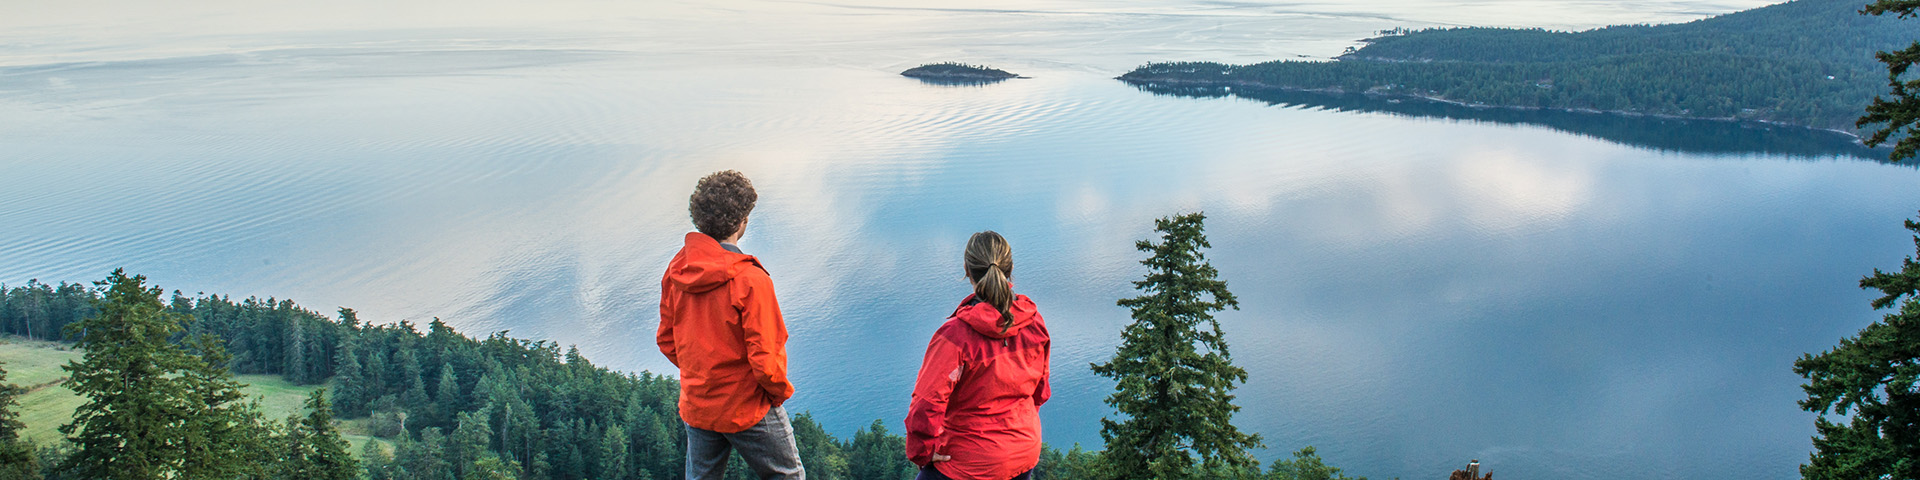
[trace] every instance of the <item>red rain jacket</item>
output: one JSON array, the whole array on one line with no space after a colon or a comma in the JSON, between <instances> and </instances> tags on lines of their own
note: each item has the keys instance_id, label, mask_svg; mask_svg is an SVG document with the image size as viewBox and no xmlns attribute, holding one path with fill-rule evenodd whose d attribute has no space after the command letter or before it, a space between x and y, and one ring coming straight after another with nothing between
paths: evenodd
<instances>
[{"instance_id":1,"label":"red rain jacket","mask_svg":"<svg viewBox=\"0 0 1920 480\"><path fill-rule=\"evenodd\" d=\"M679 368L681 392L678 406L681 417L689 426L722 433L740 432L758 423L772 407L780 405L796 391L787 378L786 340L788 336L769 276L755 257L725 250L715 239L695 231L686 235L684 248L674 257L662 279L660 325L656 340L662 353Z\"/></svg>"},{"instance_id":2,"label":"red rain jacket","mask_svg":"<svg viewBox=\"0 0 1920 480\"><path fill-rule=\"evenodd\" d=\"M1036 466L1043 441L1037 408L1050 398L1049 369L1050 336L1032 300L1019 295L1010 309L1015 323L1003 333L998 325L1001 316L995 308L970 296L932 336L919 373L906 422L906 454L916 464L926 466L934 453L950 456L950 461L932 463L943 475L960 480L1007 480Z\"/></svg>"}]
</instances>

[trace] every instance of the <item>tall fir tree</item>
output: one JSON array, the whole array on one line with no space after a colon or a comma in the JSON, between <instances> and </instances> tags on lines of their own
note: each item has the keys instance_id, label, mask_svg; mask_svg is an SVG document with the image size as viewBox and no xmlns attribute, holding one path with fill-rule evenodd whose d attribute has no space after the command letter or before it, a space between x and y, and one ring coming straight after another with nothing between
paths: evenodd
<instances>
[{"instance_id":1,"label":"tall fir tree","mask_svg":"<svg viewBox=\"0 0 1920 480\"><path fill-rule=\"evenodd\" d=\"M1920 79L1901 79L1920 59L1920 40L1911 45L1896 51L1876 53L1876 57L1888 66L1888 79L1891 99L1876 96L1866 110L1866 114L1856 121L1856 127L1864 128L1870 125L1885 124L1863 141L1870 146L1880 146L1899 136L1890 160L1900 161L1914 158L1920 151ZM1893 14L1903 19L1914 17L1920 6L1920 0L1879 0L1866 6L1861 13L1872 15Z\"/></svg>"},{"instance_id":2,"label":"tall fir tree","mask_svg":"<svg viewBox=\"0 0 1920 480\"><path fill-rule=\"evenodd\" d=\"M0 479L36 480L40 478L40 465L31 445L19 437L19 432L25 425L18 418L17 397L25 393L27 389L5 382L7 372L0 367Z\"/></svg>"},{"instance_id":3,"label":"tall fir tree","mask_svg":"<svg viewBox=\"0 0 1920 480\"><path fill-rule=\"evenodd\" d=\"M337 351L335 361L335 374L333 384L333 404L337 412L344 418L355 418L369 415L368 383L363 371L363 366L352 343L340 345Z\"/></svg>"},{"instance_id":4,"label":"tall fir tree","mask_svg":"<svg viewBox=\"0 0 1920 480\"><path fill-rule=\"evenodd\" d=\"M407 412L409 417L417 417L423 419L431 416L430 412L432 405L431 399L427 396L423 372L417 356L409 349L401 349L394 357L398 360L399 378L403 383L401 396L402 406ZM414 425L421 425L427 422L415 421Z\"/></svg>"},{"instance_id":5,"label":"tall fir tree","mask_svg":"<svg viewBox=\"0 0 1920 480\"><path fill-rule=\"evenodd\" d=\"M290 382L299 385L314 383L314 379L309 377L307 368L308 336L303 319L296 315L289 314L281 316L286 323L287 338L284 343L286 349L283 354L284 362L278 371ZM289 301L288 307L292 307Z\"/></svg>"},{"instance_id":6,"label":"tall fir tree","mask_svg":"<svg viewBox=\"0 0 1920 480\"><path fill-rule=\"evenodd\" d=\"M450 463L456 466L463 474L481 459L492 454L489 448L492 435L489 419L491 415L490 407L472 412L461 412L456 415L456 427L453 434L449 439L447 455Z\"/></svg>"},{"instance_id":7,"label":"tall fir tree","mask_svg":"<svg viewBox=\"0 0 1920 480\"><path fill-rule=\"evenodd\" d=\"M1117 380L1116 391L1105 401L1127 417L1119 421L1103 418L1101 434L1107 448L1104 456L1113 474L1122 478L1182 479L1208 477L1218 472L1246 470L1258 466L1246 449L1262 447L1259 435L1240 432L1230 421L1239 407L1233 405L1235 383L1246 381L1246 371L1233 365L1224 334L1212 313L1239 306L1214 267L1207 262L1202 249L1211 247L1204 234L1204 214L1195 213L1155 220L1161 242L1137 241L1136 248L1152 255L1141 263L1149 267L1144 279L1133 283L1144 295L1119 301L1118 305L1129 308L1134 322L1125 329L1121 346L1109 362L1091 366L1096 374Z\"/></svg>"},{"instance_id":8,"label":"tall fir tree","mask_svg":"<svg viewBox=\"0 0 1920 480\"><path fill-rule=\"evenodd\" d=\"M249 402L241 389L245 386L234 379L228 367L231 358L218 338L210 335L197 335L186 339L193 355L187 359L187 369L177 377L185 383L188 396L185 428L179 441L182 449L181 478L256 478L265 472L264 465L276 460L266 453L268 431L257 403Z\"/></svg>"},{"instance_id":9,"label":"tall fir tree","mask_svg":"<svg viewBox=\"0 0 1920 480\"><path fill-rule=\"evenodd\" d=\"M457 428L457 414L464 409L464 404L456 376L450 363L445 363L439 370L439 375L434 382L434 394L431 407L427 411L422 420L432 425L442 426L444 428Z\"/></svg>"},{"instance_id":10,"label":"tall fir tree","mask_svg":"<svg viewBox=\"0 0 1920 480\"><path fill-rule=\"evenodd\" d=\"M390 380L390 376L386 353L383 348L370 348L370 352L364 359L362 370L365 388L364 393L368 403L368 411L373 409L372 402L389 393L389 389L397 382Z\"/></svg>"},{"instance_id":11,"label":"tall fir tree","mask_svg":"<svg viewBox=\"0 0 1920 480\"><path fill-rule=\"evenodd\" d=\"M341 307L337 309L340 320L340 324L343 329L349 332L356 332L360 331L362 324L357 315L357 311L351 308Z\"/></svg>"},{"instance_id":12,"label":"tall fir tree","mask_svg":"<svg viewBox=\"0 0 1920 480\"><path fill-rule=\"evenodd\" d=\"M624 479L633 478L630 462L629 437L623 428L616 424L605 428L598 444L596 478L617 479Z\"/></svg>"},{"instance_id":13,"label":"tall fir tree","mask_svg":"<svg viewBox=\"0 0 1920 480\"><path fill-rule=\"evenodd\" d=\"M187 355L169 343L169 337L180 330L181 315L168 311L160 300L161 288L145 286L145 276L128 276L117 268L106 280L95 283L104 291L97 303L98 315L68 326L68 333L79 340L75 346L85 352L82 358L63 367L70 377L62 384L87 400L75 410L72 422L59 428L76 447L59 468L81 478L109 480L146 480L177 477L183 458L180 441L184 437L188 405L187 382L177 375L187 367Z\"/></svg>"},{"instance_id":14,"label":"tall fir tree","mask_svg":"<svg viewBox=\"0 0 1920 480\"><path fill-rule=\"evenodd\" d=\"M288 480L354 480L362 473L359 462L346 452L350 445L340 437L333 424L334 418L325 387L310 393L305 403L308 415L304 417L293 415L285 420L284 434L280 436L277 448L280 458L272 464L272 478Z\"/></svg>"},{"instance_id":15,"label":"tall fir tree","mask_svg":"<svg viewBox=\"0 0 1920 480\"><path fill-rule=\"evenodd\" d=\"M1799 470L1806 480L1897 479L1920 479L1920 261L1908 256L1898 272L1883 272L1878 269L1860 281L1859 286L1878 290L1884 295L1870 303L1874 310L1899 307L1825 353L1805 355L1794 363L1794 371L1808 380L1802 387L1808 397L1799 403L1804 410L1821 414L1815 418L1817 434L1812 441L1816 450ZM1920 253L1920 223L1906 219L1904 226L1915 234L1916 253ZM1838 413L1845 423L1829 422L1827 414Z\"/></svg>"},{"instance_id":16,"label":"tall fir tree","mask_svg":"<svg viewBox=\"0 0 1920 480\"><path fill-rule=\"evenodd\" d=\"M319 480L352 480L356 478L359 468L356 460L348 453L349 443L342 439L334 425L334 414L328 401L325 387L311 392L305 404L309 414L298 424L307 439L308 448L304 453L311 455L309 463L312 467L311 474L300 478Z\"/></svg>"}]
</instances>

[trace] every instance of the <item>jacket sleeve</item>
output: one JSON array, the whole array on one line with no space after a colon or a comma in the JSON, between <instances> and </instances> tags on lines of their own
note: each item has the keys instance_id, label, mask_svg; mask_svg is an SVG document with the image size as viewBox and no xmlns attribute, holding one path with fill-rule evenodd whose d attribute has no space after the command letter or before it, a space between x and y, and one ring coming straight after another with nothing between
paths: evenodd
<instances>
[{"instance_id":1,"label":"jacket sleeve","mask_svg":"<svg viewBox=\"0 0 1920 480\"><path fill-rule=\"evenodd\" d=\"M674 318L670 300L673 296L669 286L663 277L661 289L662 294L660 304L660 323L656 337L656 342L661 352L677 367L679 366L673 327Z\"/></svg>"},{"instance_id":2,"label":"jacket sleeve","mask_svg":"<svg viewBox=\"0 0 1920 480\"><path fill-rule=\"evenodd\" d=\"M1041 373L1036 390L1033 395L1034 403L1036 407L1043 405L1050 399L1051 395L1050 378L1051 374L1050 365L1050 339L1046 339L1041 346L1041 356L1040 360L1041 368Z\"/></svg>"},{"instance_id":3,"label":"jacket sleeve","mask_svg":"<svg viewBox=\"0 0 1920 480\"><path fill-rule=\"evenodd\" d=\"M940 438L943 434L949 399L964 369L958 347L937 333L930 342L916 381L905 423L906 429L906 455L916 465L925 466L930 462L932 455L943 448Z\"/></svg>"},{"instance_id":4,"label":"jacket sleeve","mask_svg":"<svg viewBox=\"0 0 1920 480\"><path fill-rule=\"evenodd\" d=\"M787 378L787 357L785 346L788 336L770 279L760 276L751 281L735 283L735 305L741 312L741 327L744 338L749 364L755 380L767 394L773 406L779 406L794 395L795 389Z\"/></svg>"}]
</instances>

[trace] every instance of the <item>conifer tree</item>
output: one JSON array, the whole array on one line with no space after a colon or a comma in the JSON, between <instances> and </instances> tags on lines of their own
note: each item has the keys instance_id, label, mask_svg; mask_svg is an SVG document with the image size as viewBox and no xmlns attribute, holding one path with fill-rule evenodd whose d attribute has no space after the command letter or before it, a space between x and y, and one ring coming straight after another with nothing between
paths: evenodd
<instances>
[{"instance_id":1,"label":"conifer tree","mask_svg":"<svg viewBox=\"0 0 1920 480\"><path fill-rule=\"evenodd\" d=\"M353 480L358 470L357 462L347 451L349 444L341 437L333 424L334 414L328 401L325 388L320 388L310 394L305 405L310 414L300 423L308 438L312 457L311 463L314 467L313 474L304 478L320 480Z\"/></svg>"},{"instance_id":2,"label":"conifer tree","mask_svg":"<svg viewBox=\"0 0 1920 480\"><path fill-rule=\"evenodd\" d=\"M296 413L283 419L279 428L275 429L275 433L270 439L271 451L275 452L275 459L267 465L269 472L268 478L275 480L295 480L315 470L311 453L312 447L308 432L302 426L302 420Z\"/></svg>"},{"instance_id":3,"label":"conifer tree","mask_svg":"<svg viewBox=\"0 0 1920 480\"><path fill-rule=\"evenodd\" d=\"M792 417L791 421L797 446L808 477L815 480L846 480L849 466L848 461L837 442L813 418L808 411Z\"/></svg>"},{"instance_id":4,"label":"conifer tree","mask_svg":"<svg viewBox=\"0 0 1920 480\"><path fill-rule=\"evenodd\" d=\"M144 276L128 276L116 268L106 280L95 283L104 291L97 303L98 315L68 326L68 333L78 339L76 346L85 352L83 359L64 366L70 377L62 384L87 400L75 410L72 422L59 428L77 448L59 468L80 478L111 480L146 480L177 477L183 458L181 446L188 410L187 382L175 375L187 367L187 355L169 343L169 337L181 329L181 315L167 311L160 300L161 288L147 288Z\"/></svg>"},{"instance_id":5,"label":"conifer tree","mask_svg":"<svg viewBox=\"0 0 1920 480\"><path fill-rule=\"evenodd\" d=\"M474 412L461 412L456 415L456 428L449 441L448 456L449 462L465 471L484 456L492 455L489 449L492 430L490 426L491 406Z\"/></svg>"},{"instance_id":6,"label":"conifer tree","mask_svg":"<svg viewBox=\"0 0 1920 480\"><path fill-rule=\"evenodd\" d=\"M368 387L365 394L367 399L371 402L386 393L388 388L394 383L390 378L386 354L383 348L378 348L377 342L375 347L368 348L370 351L363 360L362 372L365 383Z\"/></svg>"},{"instance_id":7,"label":"conifer tree","mask_svg":"<svg viewBox=\"0 0 1920 480\"><path fill-rule=\"evenodd\" d=\"M6 373L5 369L0 369L0 479L36 480L40 478L40 465L31 445L19 438L19 432L25 425L17 419L17 396L26 393L25 389L9 383L5 383Z\"/></svg>"},{"instance_id":8,"label":"conifer tree","mask_svg":"<svg viewBox=\"0 0 1920 480\"><path fill-rule=\"evenodd\" d=\"M447 439L438 427L429 427L422 430L418 441L408 442L406 451L396 456L405 462L404 468L409 475L403 478L415 480L455 480L454 470L447 460Z\"/></svg>"},{"instance_id":9,"label":"conifer tree","mask_svg":"<svg viewBox=\"0 0 1920 480\"><path fill-rule=\"evenodd\" d=\"M1062 479L1078 479L1089 480L1112 477L1105 469L1104 458L1102 452L1085 450L1076 442L1071 449L1062 456Z\"/></svg>"},{"instance_id":10,"label":"conifer tree","mask_svg":"<svg viewBox=\"0 0 1920 480\"><path fill-rule=\"evenodd\" d=\"M1898 272L1883 272L1878 269L1858 283L1863 288L1877 289L1884 295L1870 303L1875 310L1899 306L1852 337L1841 339L1837 347L1817 355L1805 355L1794 363L1794 371L1808 380L1802 387L1808 397L1798 403L1805 410L1821 414L1815 418L1817 434L1812 441L1816 450L1799 470L1806 480L1875 479L1920 479L1920 383L1920 262L1908 256ZM1916 251L1920 253L1920 223L1907 219L1904 227L1914 232ZM1829 422L1827 414L1838 413L1845 423Z\"/></svg>"},{"instance_id":11,"label":"conifer tree","mask_svg":"<svg viewBox=\"0 0 1920 480\"><path fill-rule=\"evenodd\" d=\"M363 463L364 473L362 477L368 480L395 480L395 473L392 465L394 460L386 450L380 446L380 442L368 440L363 444L362 453L359 457Z\"/></svg>"},{"instance_id":12,"label":"conifer tree","mask_svg":"<svg viewBox=\"0 0 1920 480\"><path fill-rule=\"evenodd\" d=\"M1264 480L1366 480L1365 476L1357 478L1346 476L1340 468L1329 466L1317 455L1314 447L1307 446L1293 454L1293 460L1276 460L1264 476Z\"/></svg>"},{"instance_id":13,"label":"conifer tree","mask_svg":"<svg viewBox=\"0 0 1920 480\"><path fill-rule=\"evenodd\" d=\"M636 469L642 472L638 477L659 479L676 478L683 474L685 457L683 442L684 428L673 428L681 426L677 415L658 411L641 404L630 406L628 417L633 429L634 440L630 446L635 453ZM838 467L823 466L822 480L839 480L846 470L847 462L843 455L838 462ZM815 476L816 463L808 463L810 452L817 451L801 445L802 459L810 477ZM796 441L805 445L805 431L798 428L800 424L796 421ZM837 451L839 447L830 436L823 439ZM672 407L671 402L663 402L665 407Z\"/></svg>"},{"instance_id":14,"label":"conifer tree","mask_svg":"<svg viewBox=\"0 0 1920 480\"><path fill-rule=\"evenodd\" d=\"M901 479L913 477L916 466L904 456L905 446L905 437L889 434L882 421L876 419L868 428L857 430L854 437L844 450L847 454L848 474L852 479Z\"/></svg>"},{"instance_id":15,"label":"conifer tree","mask_svg":"<svg viewBox=\"0 0 1920 480\"><path fill-rule=\"evenodd\" d=\"M608 426L604 431L600 440L597 455L599 461L597 478L631 478L629 459L629 437L623 428L616 424Z\"/></svg>"},{"instance_id":16,"label":"conifer tree","mask_svg":"<svg viewBox=\"0 0 1920 480\"><path fill-rule=\"evenodd\" d=\"M1127 417L1122 420L1102 419L1101 435L1107 446L1104 456L1113 474L1123 478L1179 479L1208 477L1210 472L1233 471L1255 468L1258 463L1245 450L1262 446L1258 435L1239 432L1232 424L1234 383L1246 381L1246 372L1232 364L1224 334L1211 313L1239 305L1201 251L1211 246L1204 235L1204 214L1196 213L1155 220L1162 242L1139 241L1135 247L1152 255L1141 263L1149 267L1144 279L1133 283L1144 295L1117 302L1131 310L1134 322L1124 330L1122 344L1110 362L1093 365L1094 373L1117 380L1116 391L1105 401Z\"/></svg>"},{"instance_id":17,"label":"conifer tree","mask_svg":"<svg viewBox=\"0 0 1920 480\"><path fill-rule=\"evenodd\" d=\"M341 327L350 332L358 332L361 328L361 322L357 316L357 311L351 308L344 307L340 307L338 311Z\"/></svg>"},{"instance_id":18,"label":"conifer tree","mask_svg":"<svg viewBox=\"0 0 1920 480\"><path fill-rule=\"evenodd\" d=\"M368 409L367 382L363 372L363 367L352 343L347 343L340 346L336 355L333 394L333 404L342 417L355 418L369 415Z\"/></svg>"},{"instance_id":19,"label":"conifer tree","mask_svg":"<svg viewBox=\"0 0 1920 480\"><path fill-rule=\"evenodd\" d=\"M246 401L242 384L234 379L227 366L231 358L218 338L210 335L198 335L186 339L194 354L187 359L187 369L177 377L184 382L188 396L184 429L180 442L182 450L181 478L255 478L265 471L264 464L276 460L266 453L267 432L257 403Z\"/></svg>"},{"instance_id":20,"label":"conifer tree","mask_svg":"<svg viewBox=\"0 0 1920 480\"><path fill-rule=\"evenodd\" d=\"M442 366L435 388L432 408L428 411L432 416L427 420L433 424L456 427L456 414L462 410L463 405L457 380L451 364L447 363Z\"/></svg>"},{"instance_id":21,"label":"conifer tree","mask_svg":"<svg viewBox=\"0 0 1920 480\"><path fill-rule=\"evenodd\" d=\"M1888 81L1891 88L1891 100L1876 96L1864 115L1856 121L1856 126L1863 128L1875 124L1886 124L1864 140L1868 146L1880 146L1896 136L1900 136L1890 157L1894 161L1913 159L1920 150L1920 80L1900 78L1920 61L1920 40L1909 46L1897 51L1876 53L1877 58L1888 66ZM1873 15L1894 14L1901 18L1913 18L1920 7L1920 0L1880 0L1866 6L1862 13Z\"/></svg>"},{"instance_id":22,"label":"conifer tree","mask_svg":"<svg viewBox=\"0 0 1920 480\"><path fill-rule=\"evenodd\" d=\"M339 434L333 425L334 417L325 389L321 388L312 392L304 404L309 414L305 417L294 416L287 419L286 433L280 449L282 458L276 463L276 478L286 479L339 480L355 480L361 472L358 462L347 451L349 445Z\"/></svg>"},{"instance_id":23,"label":"conifer tree","mask_svg":"<svg viewBox=\"0 0 1920 480\"><path fill-rule=\"evenodd\" d=\"M410 417L426 417L432 406L431 399L427 396L422 368L416 355L409 349L401 349L395 356L400 370L399 377L403 384L401 400L403 408L408 412Z\"/></svg>"},{"instance_id":24,"label":"conifer tree","mask_svg":"<svg viewBox=\"0 0 1920 480\"><path fill-rule=\"evenodd\" d=\"M283 355L284 362L279 371L285 379L297 385L302 385L313 383L313 379L309 377L306 359L308 338L305 322L299 317L291 315L285 315L287 338L284 344L286 349Z\"/></svg>"},{"instance_id":25,"label":"conifer tree","mask_svg":"<svg viewBox=\"0 0 1920 480\"><path fill-rule=\"evenodd\" d=\"M488 455L472 463L467 469L467 473L460 478L464 480L517 480L520 468L512 462L504 461L499 456ZM605 478L622 478L620 477L601 477Z\"/></svg>"}]
</instances>

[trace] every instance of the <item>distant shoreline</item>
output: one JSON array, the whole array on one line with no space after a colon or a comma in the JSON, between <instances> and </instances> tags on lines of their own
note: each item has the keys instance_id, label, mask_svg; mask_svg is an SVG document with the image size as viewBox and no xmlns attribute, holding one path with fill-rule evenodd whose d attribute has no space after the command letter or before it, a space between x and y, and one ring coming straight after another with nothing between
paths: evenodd
<instances>
[{"instance_id":1,"label":"distant shoreline","mask_svg":"<svg viewBox=\"0 0 1920 480\"><path fill-rule=\"evenodd\" d=\"M1417 99L1471 108L1534 111L1557 111L1577 113L1699 121L1715 121L1735 123L1749 122L1837 133L1845 135L1853 139L1855 143L1864 145L1864 138L1853 131L1771 120L1662 114L1628 110L1607 110L1595 109L1470 103L1437 96L1408 93L1393 93L1376 91L1350 92L1337 87L1315 88L1270 84L1246 80L1200 80L1179 78L1131 76L1132 72L1113 78L1136 86L1163 86L1217 88L1230 88L1234 87L1329 94L1358 94L1377 98L1400 99Z\"/></svg>"},{"instance_id":2,"label":"distant shoreline","mask_svg":"<svg viewBox=\"0 0 1920 480\"><path fill-rule=\"evenodd\" d=\"M1720 121L1796 127L1842 134L1862 145L1868 131L1855 124L1873 99L1888 92L1888 69L1872 53L1899 50L1920 36L1920 23L1886 17L1861 15L1855 0L1795 0L1683 23L1619 25L1580 31L1558 31L1535 28L1463 27L1382 30L1331 61L1276 60L1247 64L1194 61L1150 62L1120 76L1120 80L1180 87L1236 87L1358 94L1381 98L1415 98L1465 107L1609 114L1680 120Z\"/></svg>"}]
</instances>

